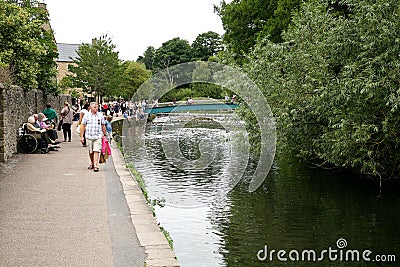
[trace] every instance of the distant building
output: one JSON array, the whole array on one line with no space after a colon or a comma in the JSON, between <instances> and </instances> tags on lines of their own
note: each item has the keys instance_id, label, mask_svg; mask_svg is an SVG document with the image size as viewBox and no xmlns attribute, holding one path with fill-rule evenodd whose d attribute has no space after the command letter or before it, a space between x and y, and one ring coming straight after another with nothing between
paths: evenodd
<instances>
[{"instance_id":1,"label":"distant building","mask_svg":"<svg viewBox=\"0 0 400 267\"><path fill-rule=\"evenodd\" d=\"M69 74L73 74L68 71L68 65L73 64L73 60L77 58L78 56L77 52L81 44L76 44L56 43L54 35L50 22L43 25L42 26L44 30L51 32L53 41L57 45L58 57L56 60L57 70L56 82L58 86L59 86L62 79ZM71 91L75 90L78 92L82 92L82 88L66 88L67 93L71 93ZM38 7L44 9L48 14L47 5L44 3L38 3Z\"/></svg>"},{"instance_id":2,"label":"distant building","mask_svg":"<svg viewBox=\"0 0 400 267\"><path fill-rule=\"evenodd\" d=\"M72 74L72 73L68 71L68 65L73 64L73 60L77 58L78 56L77 52L80 46L80 44L75 44L57 43L58 57L56 61L58 70L57 73L57 84L59 85L62 79L68 74Z\"/></svg>"}]
</instances>

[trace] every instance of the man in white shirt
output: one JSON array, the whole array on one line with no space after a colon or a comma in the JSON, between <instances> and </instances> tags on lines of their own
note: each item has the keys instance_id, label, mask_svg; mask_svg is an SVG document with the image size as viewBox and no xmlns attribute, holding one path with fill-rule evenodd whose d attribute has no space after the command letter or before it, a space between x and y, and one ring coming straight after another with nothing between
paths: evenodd
<instances>
[{"instance_id":1,"label":"man in white shirt","mask_svg":"<svg viewBox=\"0 0 400 267\"><path fill-rule=\"evenodd\" d=\"M90 109L84 116L82 120L82 127L80 137L83 145L85 139L83 136L84 132L87 141L87 145L89 149L89 156L91 163L87 169L94 169L94 173L99 171L98 165L99 159L99 153L101 152L102 142L102 138L106 138L106 128L105 124L106 124L104 117L102 113L98 111L99 105L95 102L90 103Z\"/></svg>"}]
</instances>

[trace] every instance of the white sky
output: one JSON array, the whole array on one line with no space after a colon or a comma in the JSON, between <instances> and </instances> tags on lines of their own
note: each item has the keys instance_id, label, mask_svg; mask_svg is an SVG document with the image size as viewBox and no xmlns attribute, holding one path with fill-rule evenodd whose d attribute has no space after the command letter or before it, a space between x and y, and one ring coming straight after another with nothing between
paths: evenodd
<instances>
[{"instance_id":1,"label":"white sky","mask_svg":"<svg viewBox=\"0 0 400 267\"><path fill-rule=\"evenodd\" d=\"M54 0L44 0L50 15L50 22L55 34L56 42L61 43L79 44L91 42L92 38L97 38L104 34L108 35L116 46L120 59L125 60L136 60L138 56L142 55L148 46L160 47L162 43L176 37L187 39L191 44L199 34L209 31L213 31L222 35L224 31L220 18L214 11L213 4L219 5L220 0L115 0L111 1L101 0L70 0L66 1Z\"/></svg>"}]
</instances>

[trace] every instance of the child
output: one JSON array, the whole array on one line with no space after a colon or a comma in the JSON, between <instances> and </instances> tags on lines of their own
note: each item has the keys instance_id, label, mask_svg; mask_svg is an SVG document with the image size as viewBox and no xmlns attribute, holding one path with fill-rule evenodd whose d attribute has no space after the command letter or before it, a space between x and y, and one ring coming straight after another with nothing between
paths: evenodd
<instances>
[{"instance_id":1,"label":"child","mask_svg":"<svg viewBox=\"0 0 400 267\"><path fill-rule=\"evenodd\" d=\"M113 118L113 117L109 115L107 116L106 117L106 125L105 123L106 127L107 138L109 142L110 143L111 143L112 137L112 126L111 122Z\"/></svg>"}]
</instances>

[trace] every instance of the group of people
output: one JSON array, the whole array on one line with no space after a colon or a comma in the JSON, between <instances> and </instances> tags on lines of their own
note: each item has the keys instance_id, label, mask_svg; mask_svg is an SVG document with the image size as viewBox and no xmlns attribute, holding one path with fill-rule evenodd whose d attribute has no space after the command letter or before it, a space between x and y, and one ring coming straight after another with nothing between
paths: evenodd
<instances>
[{"instance_id":1,"label":"group of people","mask_svg":"<svg viewBox=\"0 0 400 267\"><path fill-rule=\"evenodd\" d=\"M234 94L231 98L227 95L226 94L224 98L225 102L231 102L232 104L236 104L237 100L237 96L235 95Z\"/></svg>"},{"instance_id":2,"label":"group of people","mask_svg":"<svg viewBox=\"0 0 400 267\"><path fill-rule=\"evenodd\" d=\"M39 140L40 140L40 144L41 152L44 153L48 152L50 150L57 151L57 148L60 148L59 144L57 131L55 128L57 121L57 116L56 111L52 109L50 104L47 104L45 110L41 113L31 115L28 119L25 130L29 133L33 135Z\"/></svg>"},{"instance_id":3,"label":"group of people","mask_svg":"<svg viewBox=\"0 0 400 267\"><path fill-rule=\"evenodd\" d=\"M64 102L64 106L60 112L61 119L58 118L57 113L51 106L52 105L48 103L42 113L34 114L28 118L26 126L28 132L35 135L42 143L42 153L45 153L49 150L53 150L57 151L57 148L60 148L58 138L57 130L62 130L63 132L64 142L71 142L72 138L71 139L72 134L71 129L76 111L72 108L68 102ZM88 147L90 163L88 169L98 173L99 169L98 165L99 161L99 157L102 147L103 139L107 139L107 141L111 141L112 135L112 125L111 127L112 116L105 117L102 112L98 112L100 106L95 102L84 104L79 114L79 119L77 125L80 129L80 140L83 147ZM59 124L59 128L55 126Z\"/></svg>"},{"instance_id":4,"label":"group of people","mask_svg":"<svg viewBox=\"0 0 400 267\"><path fill-rule=\"evenodd\" d=\"M136 117L137 119L144 118L144 113L147 106L158 106L158 100L154 100L150 105L148 100L138 101L139 102L127 101L122 99L118 101L107 102L103 102L99 107L98 111L103 113L104 117L105 116L117 117L121 115L126 118L131 117ZM77 103L71 108L75 111L73 121L79 121L80 117L80 112L82 111L84 112L85 107L84 106L86 102L82 104L81 100Z\"/></svg>"},{"instance_id":5,"label":"group of people","mask_svg":"<svg viewBox=\"0 0 400 267\"><path fill-rule=\"evenodd\" d=\"M145 117L145 110L148 105L149 107L149 102L145 100L137 102L120 100L120 101L109 103L104 103L99 107L99 111L100 111L105 115L113 116L117 117L121 114L124 118L133 117L137 120L141 119L142 121ZM158 100L154 100L153 106L158 104Z\"/></svg>"},{"instance_id":6,"label":"group of people","mask_svg":"<svg viewBox=\"0 0 400 267\"><path fill-rule=\"evenodd\" d=\"M60 111L61 116L61 120L59 120L57 113L52 107L50 103L46 103L46 108L40 113L30 116L26 125L27 129L26 130L41 140L41 151L44 153L49 150L57 151L57 148L60 148L59 144L61 143L58 139L58 135L57 130L62 130L64 139L63 142L71 142L71 127L75 113L71 108L69 103L65 101L63 109Z\"/></svg>"}]
</instances>

